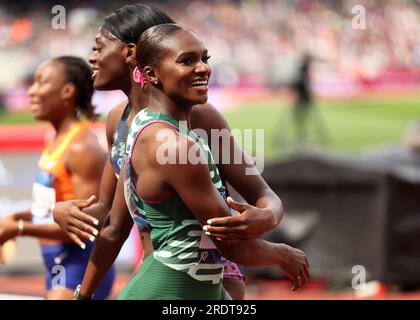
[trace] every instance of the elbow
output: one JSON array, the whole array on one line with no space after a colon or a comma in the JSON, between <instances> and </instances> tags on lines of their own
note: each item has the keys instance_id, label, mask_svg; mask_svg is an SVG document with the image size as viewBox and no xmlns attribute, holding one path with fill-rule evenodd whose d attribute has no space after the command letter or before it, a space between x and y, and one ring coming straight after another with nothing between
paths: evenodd
<instances>
[{"instance_id":1,"label":"elbow","mask_svg":"<svg viewBox=\"0 0 420 320\"><path fill-rule=\"evenodd\" d=\"M122 243L127 239L128 235L129 234L122 229L122 228L110 224L104 228L100 233L100 236L108 241L108 242L113 243Z\"/></svg>"},{"instance_id":2,"label":"elbow","mask_svg":"<svg viewBox=\"0 0 420 320\"><path fill-rule=\"evenodd\" d=\"M285 213L284 212L284 206L282 201L278 195L276 194L271 190L270 189L270 193L269 197L271 198L271 206L270 204L272 214L273 216L273 228L277 227L281 222L284 217Z\"/></svg>"},{"instance_id":3,"label":"elbow","mask_svg":"<svg viewBox=\"0 0 420 320\"><path fill-rule=\"evenodd\" d=\"M261 204L265 207L266 211L271 213L272 217L272 220L270 224L270 229L277 227L281 222L284 217L284 206L282 201L278 195L270 188L268 186L263 192L258 195L256 200L257 202L262 201Z\"/></svg>"},{"instance_id":4,"label":"elbow","mask_svg":"<svg viewBox=\"0 0 420 320\"><path fill-rule=\"evenodd\" d=\"M275 221L275 226L278 226L280 224L283 219L285 215L283 203L279 197L278 200L278 204L279 202L278 206L279 210L278 217L277 221Z\"/></svg>"},{"instance_id":5,"label":"elbow","mask_svg":"<svg viewBox=\"0 0 420 320\"><path fill-rule=\"evenodd\" d=\"M276 228L281 222L284 217L285 213L284 212L284 208L282 200L273 192L270 190L271 191L269 195L268 196L268 203L266 207L267 213L268 211L271 215L272 219L270 223L269 230Z\"/></svg>"}]
</instances>

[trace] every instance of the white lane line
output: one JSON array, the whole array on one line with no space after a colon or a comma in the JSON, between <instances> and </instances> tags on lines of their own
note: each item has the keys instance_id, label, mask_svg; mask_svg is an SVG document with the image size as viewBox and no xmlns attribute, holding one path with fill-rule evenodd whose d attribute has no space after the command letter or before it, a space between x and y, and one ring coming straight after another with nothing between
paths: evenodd
<instances>
[{"instance_id":1,"label":"white lane line","mask_svg":"<svg viewBox=\"0 0 420 320\"><path fill-rule=\"evenodd\" d=\"M42 297L32 296L17 295L7 294L0 294L0 300L43 300L43 298Z\"/></svg>"}]
</instances>

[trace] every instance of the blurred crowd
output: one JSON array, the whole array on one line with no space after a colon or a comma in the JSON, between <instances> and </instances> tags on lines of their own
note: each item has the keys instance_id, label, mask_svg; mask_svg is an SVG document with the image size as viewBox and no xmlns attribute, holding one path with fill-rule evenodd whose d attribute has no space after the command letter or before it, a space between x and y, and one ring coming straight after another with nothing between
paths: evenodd
<instances>
[{"instance_id":1,"label":"blurred crowd","mask_svg":"<svg viewBox=\"0 0 420 320\"><path fill-rule=\"evenodd\" d=\"M164 10L180 23L192 28L205 40L211 55L210 61L214 71L213 86L260 85L276 87L290 82L295 76L302 56L309 53L314 59L314 71L320 74L337 74L373 76L385 70L420 69L420 0L222 0L167 0L163 1L146 1ZM87 57L93 45L93 39L104 16L121 6L136 1L115 1L83 0L62 2L66 12L65 29L52 29L51 22L56 14L50 13L55 1L32 1L23 3L9 0L2 0L0 6L0 95L10 90L19 90L19 86L29 80L36 66L47 58L64 54L72 54ZM366 13L366 29L355 29L352 23L357 13L351 11L357 5L362 5Z\"/></svg>"}]
</instances>

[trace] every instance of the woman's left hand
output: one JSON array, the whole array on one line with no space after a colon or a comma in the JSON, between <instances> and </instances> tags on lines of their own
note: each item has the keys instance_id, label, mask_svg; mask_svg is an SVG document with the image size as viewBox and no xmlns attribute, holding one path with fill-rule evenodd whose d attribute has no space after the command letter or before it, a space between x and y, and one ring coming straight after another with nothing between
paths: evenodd
<instances>
[{"instance_id":1,"label":"woman's left hand","mask_svg":"<svg viewBox=\"0 0 420 320\"><path fill-rule=\"evenodd\" d=\"M220 241L233 244L242 241L251 240L257 238L266 232L272 229L275 224L272 212L266 209L262 209L245 203L238 203L228 196L227 201L229 207L241 213L233 216L209 219L203 229L207 235Z\"/></svg>"},{"instance_id":2,"label":"woman's left hand","mask_svg":"<svg viewBox=\"0 0 420 320\"><path fill-rule=\"evenodd\" d=\"M291 289L294 291L302 288L310 278L309 263L305 253L301 250L292 247L285 244L281 244L281 255L282 259L279 265L286 276L293 282L293 286Z\"/></svg>"}]
</instances>

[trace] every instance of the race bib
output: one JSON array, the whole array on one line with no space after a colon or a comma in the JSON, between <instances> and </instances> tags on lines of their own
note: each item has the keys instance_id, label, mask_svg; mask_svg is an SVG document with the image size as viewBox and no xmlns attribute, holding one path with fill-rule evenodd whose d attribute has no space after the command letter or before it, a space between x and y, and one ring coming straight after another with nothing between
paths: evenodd
<instances>
[{"instance_id":1,"label":"race bib","mask_svg":"<svg viewBox=\"0 0 420 320\"><path fill-rule=\"evenodd\" d=\"M33 186L32 195L32 207L31 211L34 218L34 223L53 223L52 213L56 200L56 193L54 187L53 189L54 176L50 174L43 172L38 172L36 179L36 181Z\"/></svg>"}]
</instances>

